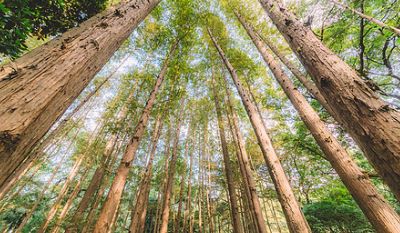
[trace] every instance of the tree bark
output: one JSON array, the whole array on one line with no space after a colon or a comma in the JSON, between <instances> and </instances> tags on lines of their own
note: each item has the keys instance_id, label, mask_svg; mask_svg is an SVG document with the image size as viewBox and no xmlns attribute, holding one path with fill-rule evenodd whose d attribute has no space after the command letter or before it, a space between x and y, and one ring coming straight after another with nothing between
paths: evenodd
<instances>
[{"instance_id":1,"label":"tree bark","mask_svg":"<svg viewBox=\"0 0 400 233\"><path fill-rule=\"evenodd\" d=\"M183 115L184 109L183 111L184 105L184 99L182 98L180 102L181 109L180 110L176 125L176 129L174 141L172 155L169 168L167 184L165 188L165 193L162 213L161 218L160 233L167 233L168 227L169 214L170 210L170 205L174 178L176 170L176 165L178 157L178 151L179 141L181 126Z\"/></svg>"},{"instance_id":2,"label":"tree bark","mask_svg":"<svg viewBox=\"0 0 400 233\"><path fill-rule=\"evenodd\" d=\"M238 117L236 113L233 108L230 98L230 91L229 91L226 82L226 93L227 99L228 113L229 119L233 126L232 128L232 135L236 146L238 150L237 152L237 156L243 181L245 195L246 195L249 202L249 207L252 214L257 232L266 233L267 229L265 225L265 221L262 214L262 210L258 195L256 191L256 183L253 177L249 157L246 150L245 145L245 141L240 131Z\"/></svg>"},{"instance_id":3,"label":"tree bark","mask_svg":"<svg viewBox=\"0 0 400 233\"><path fill-rule=\"evenodd\" d=\"M18 59L9 66L5 66L0 69L0 122L3 122L0 126L0 187L4 185L6 180L13 174L15 170L28 155L34 146L45 134L53 124L64 112L79 94L142 20L149 14L159 2L159 0L142 0L133 2L124 2L116 8L108 10L95 16L83 23L79 27L72 29L61 36L38 48Z\"/></svg>"},{"instance_id":4,"label":"tree bark","mask_svg":"<svg viewBox=\"0 0 400 233\"><path fill-rule=\"evenodd\" d=\"M188 218L189 216L189 220L190 222L191 210L191 182L193 163L193 153L190 149L189 154L190 159L189 162L189 167L188 184L187 183L188 188L187 195L187 199L185 207L184 216L183 227L182 225L183 232L188 232L186 229ZM190 140L190 144L192 141L193 140ZM189 222L189 226L190 228L190 224Z\"/></svg>"},{"instance_id":5,"label":"tree bark","mask_svg":"<svg viewBox=\"0 0 400 233\"><path fill-rule=\"evenodd\" d=\"M132 136L121 161L106 200L103 206L97 222L93 231L97 233L106 232L112 228L112 220L117 210L126 182L131 165L135 157L136 152L146 128L152 108L156 99L157 93L163 81L167 71L169 60L173 54L178 44L179 40L177 40L172 46L165 60L160 73L157 78L156 83L150 95L145 107Z\"/></svg>"},{"instance_id":6,"label":"tree bark","mask_svg":"<svg viewBox=\"0 0 400 233\"><path fill-rule=\"evenodd\" d=\"M313 136L328 160L339 176L351 194L371 223L378 232L400 232L400 217L379 193L366 175L365 176L347 152L340 144L328 129L318 115L304 97L297 89L275 60L272 55L268 53L266 48L259 37L256 35L239 14L237 14L238 18L272 72L280 85L299 114L301 118Z\"/></svg>"},{"instance_id":7,"label":"tree bark","mask_svg":"<svg viewBox=\"0 0 400 233\"><path fill-rule=\"evenodd\" d=\"M156 122L155 121L154 129L152 137L152 141L149 159L145 172L140 185L139 194L136 201L134 208L133 208L131 216L130 233L140 232L140 228L142 227L141 221L143 213L145 218L147 209L145 209L147 197L149 196L152 174L152 169L154 158L156 152L158 141L161 133L162 125L162 121L161 123L162 116L158 116Z\"/></svg>"},{"instance_id":8,"label":"tree bark","mask_svg":"<svg viewBox=\"0 0 400 233\"><path fill-rule=\"evenodd\" d=\"M227 182L228 192L230 203L232 220L233 232L236 233L243 233L243 228L240 219L238 211L238 204L237 199L235 193L235 184L231 166L230 161L230 157L227 143L226 139L224 123L222 118L222 114L218 94L214 82L212 87L214 96L215 107L216 109L218 126L221 145L225 170L225 174Z\"/></svg>"},{"instance_id":9,"label":"tree bark","mask_svg":"<svg viewBox=\"0 0 400 233\"><path fill-rule=\"evenodd\" d=\"M77 208L71 220L71 224L66 228L65 233L79 232L79 226L84 223L82 222L84 213L88 207L94 195L99 189L107 168L112 160L111 156L113 153L116 144L119 139L119 135L117 133L113 133L108 140L103 152L102 160L100 166L96 169L88 186L82 198L79 203ZM135 90L132 90L131 94L128 97L120 113L118 114L117 121L119 123L123 122L127 116L129 110L128 106L134 96ZM133 88L136 88L136 82L133 86Z\"/></svg>"},{"instance_id":10,"label":"tree bark","mask_svg":"<svg viewBox=\"0 0 400 233\"><path fill-rule=\"evenodd\" d=\"M318 88L334 112L340 117L339 122L344 128L355 140L378 173L393 192L399 201L400 199L400 149L400 113L391 108L374 93L362 79L358 76L357 72L326 47L318 40L310 29L305 27L292 13L287 10L280 4L275 1L269 0L260 0L263 7L303 64L314 80Z\"/></svg>"},{"instance_id":11,"label":"tree bark","mask_svg":"<svg viewBox=\"0 0 400 233\"><path fill-rule=\"evenodd\" d=\"M230 73L232 78L241 97L244 106L249 117L256 135L270 175L273 181L288 224L291 232L311 232L310 228L304 216L296 199L285 174L283 168L273 147L272 142L267 133L267 131L260 115L259 115L255 106L250 100L249 94L246 91L240 81L235 70L229 61L213 36L210 30L208 30L211 39L226 67Z\"/></svg>"}]
</instances>

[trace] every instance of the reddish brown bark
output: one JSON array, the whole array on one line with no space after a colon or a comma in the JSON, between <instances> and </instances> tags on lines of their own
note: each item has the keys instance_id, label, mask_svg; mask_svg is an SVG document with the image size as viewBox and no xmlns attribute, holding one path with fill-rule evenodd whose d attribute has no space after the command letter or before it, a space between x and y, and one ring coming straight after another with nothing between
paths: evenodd
<instances>
[{"instance_id":1,"label":"reddish brown bark","mask_svg":"<svg viewBox=\"0 0 400 233\"><path fill-rule=\"evenodd\" d=\"M249 117L256 135L270 175L273 181L281 204L291 232L311 232L311 231L292 190L273 146L261 117L257 111L256 107L250 99L250 96L244 88L239 79L235 70L225 55L222 49L212 35L210 30L208 30L211 39L226 67L230 73L232 78L241 97L244 106Z\"/></svg>"},{"instance_id":2,"label":"reddish brown bark","mask_svg":"<svg viewBox=\"0 0 400 233\"><path fill-rule=\"evenodd\" d=\"M367 217L371 223L378 232L396 232L400 231L400 218L397 214L378 192L367 176L363 174L351 157L347 152L340 144L327 128L324 123L306 100L304 96L299 92L289 78L274 59L268 52L261 40L247 24L239 14L237 14L239 21L240 21L270 69L304 122L307 127L324 153L326 157L338 174L343 182Z\"/></svg>"},{"instance_id":3,"label":"reddish brown bark","mask_svg":"<svg viewBox=\"0 0 400 233\"><path fill-rule=\"evenodd\" d=\"M326 47L314 34L310 29L306 27L289 11L279 2L271 0L259 0L263 7L312 77L325 99L339 118L338 121L355 140L378 173L387 184L396 196L400 201L400 150L400 113L391 108L374 93L357 73L357 72Z\"/></svg>"},{"instance_id":4,"label":"reddish brown bark","mask_svg":"<svg viewBox=\"0 0 400 233\"><path fill-rule=\"evenodd\" d=\"M153 106L159 89L163 81L167 71L169 60L178 46L179 39L172 46L163 64L162 68L147 102L145 107L123 156L120 164L118 168L114 179L106 200L103 206L94 230L95 233L106 232L112 228L112 222L117 212L117 208L119 204L132 162L135 158L136 152L146 128L150 115Z\"/></svg>"},{"instance_id":5,"label":"reddish brown bark","mask_svg":"<svg viewBox=\"0 0 400 233\"><path fill-rule=\"evenodd\" d=\"M235 233L243 233L243 228L240 219L238 211L238 203L235 192L235 184L231 166L230 157L228 147L226 140L225 130L224 123L222 118L222 114L217 90L213 82L213 90L215 106L217 115L217 119L219 131L219 135L221 144L223 158L225 175L227 180L228 196L229 196L232 221L233 231Z\"/></svg>"},{"instance_id":6,"label":"reddish brown bark","mask_svg":"<svg viewBox=\"0 0 400 233\"><path fill-rule=\"evenodd\" d=\"M139 192L135 205L132 211L131 218L130 229L130 233L141 232L139 228L142 228L141 220L146 216L147 209L144 209L147 205L146 201L149 195L150 189L150 184L152 176L152 169L154 158L156 152L158 140L160 136L162 127L162 123L161 121L162 117L159 116L156 120L153 133L149 159L145 172L140 185Z\"/></svg>"},{"instance_id":7,"label":"reddish brown bark","mask_svg":"<svg viewBox=\"0 0 400 233\"><path fill-rule=\"evenodd\" d=\"M167 183L165 188L163 208L161 214L161 218L160 233L166 233L168 229L168 224L170 211L170 207L172 192L174 178L176 170L176 165L178 157L178 151L179 141L181 126L184 110L184 100L183 97L180 103L181 108L180 110L178 118L176 124L175 138L174 138L172 155L169 167Z\"/></svg>"},{"instance_id":8,"label":"reddish brown bark","mask_svg":"<svg viewBox=\"0 0 400 233\"><path fill-rule=\"evenodd\" d=\"M72 29L61 36L36 49L12 63L0 69L0 122L3 122L0 126L0 187L4 185L6 181L26 157L35 145L69 106L89 82L136 27L152 10L158 4L159 0L141 0L132 2L124 2L117 7L98 14L80 25L79 27Z\"/></svg>"}]
</instances>

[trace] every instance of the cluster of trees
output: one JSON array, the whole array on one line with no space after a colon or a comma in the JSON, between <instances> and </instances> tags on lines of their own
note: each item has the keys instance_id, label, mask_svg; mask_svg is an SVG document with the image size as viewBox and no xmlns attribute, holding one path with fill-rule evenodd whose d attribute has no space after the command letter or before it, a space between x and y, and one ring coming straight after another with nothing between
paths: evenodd
<instances>
[{"instance_id":1,"label":"cluster of trees","mask_svg":"<svg viewBox=\"0 0 400 233\"><path fill-rule=\"evenodd\" d=\"M26 40L55 37L47 43L0 68L0 232L232 232L236 233L301 232L400 232L400 150L399 75L396 67L400 53L397 44L400 33L398 28L400 3L396 0L384 5L381 1L303 1L285 4L271 0L226 1L158 0L123 1L118 4L111 1L20 1L0 2L2 14L0 32L5 35L0 52L15 59L27 48Z\"/></svg>"}]
</instances>

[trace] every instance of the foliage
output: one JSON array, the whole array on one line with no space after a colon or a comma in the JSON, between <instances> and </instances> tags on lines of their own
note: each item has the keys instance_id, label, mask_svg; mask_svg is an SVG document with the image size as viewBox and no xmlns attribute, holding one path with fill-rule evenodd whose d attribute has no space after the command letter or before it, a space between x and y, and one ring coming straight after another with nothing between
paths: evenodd
<instances>
[{"instance_id":1,"label":"foliage","mask_svg":"<svg viewBox=\"0 0 400 233\"><path fill-rule=\"evenodd\" d=\"M104 9L107 0L37 0L33 1L29 0L6 0L0 3L0 52L13 58L17 57L28 48L26 42L28 38L34 36L41 40L51 36L56 36L75 26Z\"/></svg>"}]
</instances>

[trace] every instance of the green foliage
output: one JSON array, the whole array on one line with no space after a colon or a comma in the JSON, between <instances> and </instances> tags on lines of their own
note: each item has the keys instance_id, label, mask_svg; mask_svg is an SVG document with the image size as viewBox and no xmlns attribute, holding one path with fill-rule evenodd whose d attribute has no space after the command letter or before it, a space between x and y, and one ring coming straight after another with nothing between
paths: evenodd
<instances>
[{"instance_id":1,"label":"green foliage","mask_svg":"<svg viewBox=\"0 0 400 233\"><path fill-rule=\"evenodd\" d=\"M361 233L374 232L371 226L348 192L342 185L338 187L334 188L320 201L305 205L304 208L304 213L311 227L313 232L318 233L334 232L337 233Z\"/></svg>"},{"instance_id":2,"label":"green foliage","mask_svg":"<svg viewBox=\"0 0 400 233\"><path fill-rule=\"evenodd\" d=\"M6 0L0 3L0 53L10 56L14 58L19 56L23 51L27 49L26 41L30 36L35 36L39 39L43 39L50 36L55 36L75 26L104 9L107 0L37 0L33 1L29 0Z\"/></svg>"}]
</instances>

